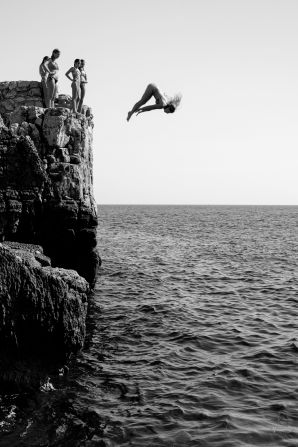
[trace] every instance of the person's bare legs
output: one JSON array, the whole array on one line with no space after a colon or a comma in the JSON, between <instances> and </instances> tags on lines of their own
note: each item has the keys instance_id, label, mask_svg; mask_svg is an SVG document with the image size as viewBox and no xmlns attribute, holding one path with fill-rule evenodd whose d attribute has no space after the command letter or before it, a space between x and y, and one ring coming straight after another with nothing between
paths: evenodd
<instances>
[{"instance_id":1,"label":"person's bare legs","mask_svg":"<svg viewBox=\"0 0 298 447\"><path fill-rule=\"evenodd\" d=\"M45 80L43 78L41 82L42 86L43 96L45 107L48 107L48 103L47 94L48 96L47 89L47 84Z\"/></svg>"},{"instance_id":2,"label":"person's bare legs","mask_svg":"<svg viewBox=\"0 0 298 447\"><path fill-rule=\"evenodd\" d=\"M53 108L55 103L55 102L58 98L58 82L55 82L55 86L53 96Z\"/></svg>"},{"instance_id":3,"label":"person's bare legs","mask_svg":"<svg viewBox=\"0 0 298 447\"><path fill-rule=\"evenodd\" d=\"M82 113L83 100L84 100L86 88L85 90L85 83L82 83L80 86L81 91L80 94L80 100L78 106L78 112L81 113Z\"/></svg>"},{"instance_id":4,"label":"person's bare legs","mask_svg":"<svg viewBox=\"0 0 298 447\"><path fill-rule=\"evenodd\" d=\"M52 108L54 107L55 93L56 88L55 87L55 80L52 78L48 78L47 83L47 107Z\"/></svg>"},{"instance_id":5,"label":"person's bare legs","mask_svg":"<svg viewBox=\"0 0 298 447\"><path fill-rule=\"evenodd\" d=\"M146 89L141 99L133 106L132 110L128 112L127 119L127 121L129 121L131 117L140 107L148 102L153 95L154 89L156 89L156 88L153 84L149 84Z\"/></svg>"},{"instance_id":6,"label":"person's bare legs","mask_svg":"<svg viewBox=\"0 0 298 447\"><path fill-rule=\"evenodd\" d=\"M72 84L72 108L73 112L77 112L78 105L79 99L79 87L80 89L78 82L73 81Z\"/></svg>"}]
</instances>

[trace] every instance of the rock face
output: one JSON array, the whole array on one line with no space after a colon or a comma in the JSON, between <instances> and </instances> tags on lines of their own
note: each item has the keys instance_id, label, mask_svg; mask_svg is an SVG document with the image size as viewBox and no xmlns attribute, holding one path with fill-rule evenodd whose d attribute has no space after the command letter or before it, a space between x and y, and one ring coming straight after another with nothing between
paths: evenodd
<instances>
[{"instance_id":1,"label":"rock face","mask_svg":"<svg viewBox=\"0 0 298 447\"><path fill-rule=\"evenodd\" d=\"M88 283L80 276L75 271L51 267L49 258L44 255L40 246L8 242L0 245L0 326L1 348L5 347L10 350L19 349L24 353L29 349L38 351L45 350L48 354L52 349L57 350L57 342L59 341L61 350L67 352L74 352L82 347L85 333L85 320L87 309L87 298L90 288Z\"/></svg>"},{"instance_id":2,"label":"rock face","mask_svg":"<svg viewBox=\"0 0 298 447\"><path fill-rule=\"evenodd\" d=\"M100 261L96 248L97 215L93 192L92 149L93 123L91 109L85 107L84 114L74 114L69 110L70 100L66 95L60 95L57 103L64 106L51 109L43 109L40 83L21 81L0 83L0 170L0 239L39 244L44 248L45 254L51 258L54 266L74 269L92 285L95 280L97 268Z\"/></svg>"},{"instance_id":3,"label":"rock face","mask_svg":"<svg viewBox=\"0 0 298 447\"><path fill-rule=\"evenodd\" d=\"M36 81L12 81L8 82L0 82L0 114L6 115L17 109L21 106L29 106L44 107L45 105L42 93L41 83ZM60 94L56 101L56 106L71 109L71 97L68 95ZM87 106L83 106L83 114L90 117L92 113L90 108Z\"/></svg>"},{"instance_id":4,"label":"rock face","mask_svg":"<svg viewBox=\"0 0 298 447\"><path fill-rule=\"evenodd\" d=\"M12 81L10 82L4 82L0 83L0 114L6 114L11 112L22 105L42 107L44 106L44 104L42 96L41 83L34 81L29 82L27 81Z\"/></svg>"},{"instance_id":5,"label":"rock face","mask_svg":"<svg viewBox=\"0 0 298 447\"><path fill-rule=\"evenodd\" d=\"M35 375L31 371L40 371L40 366L31 368L42 358L42 365L58 358L65 359L83 346L88 295L94 283L100 260L96 247L97 212L93 194L92 149L93 124L91 109L85 106L83 114L74 114L69 110L70 98L60 94L54 109L44 109L40 83L36 82L0 82L0 341L0 384L13 383Z\"/></svg>"},{"instance_id":6,"label":"rock face","mask_svg":"<svg viewBox=\"0 0 298 447\"><path fill-rule=\"evenodd\" d=\"M40 246L10 242L0 245L0 336L1 340L0 349L0 387L22 387L38 387L40 381L54 365L63 364L70 353L76 353L83 345L85 333L85 321L87 309L87 299L90 289L89 283L80 276L75 271L51 267L49 258L44 255Z\"/></svg>"}]
</instances>

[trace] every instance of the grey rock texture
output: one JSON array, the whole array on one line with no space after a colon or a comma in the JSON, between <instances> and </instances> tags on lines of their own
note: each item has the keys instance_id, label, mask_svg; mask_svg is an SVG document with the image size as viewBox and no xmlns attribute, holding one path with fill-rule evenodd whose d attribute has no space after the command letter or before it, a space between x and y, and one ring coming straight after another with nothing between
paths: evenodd
<instances>
[{"instance_id":1,"label":"grey rock texture","mask_svg":"<svg viewBox=\"0 0 298 447\"><path fill-rule=\"evenodd\" d=\"M0 236L0 240L9 240L39 244L44 248L45 254L51 258L54 266L74 269L93 286L100 261L96 247L97 212L93 194L93 125L91 109L85 106L84 114L74 114L69 110L70 100L67 95L60 95L57 103L64 106L51 109L43 109L40 82L17 81L0 83Z\"/></svg>"},{"instance_id":2,"label":"grey rock texture","mask_svg":"<svg viewBox=\"0 0 298 447\"><path fill-rule=\"evenodd\" d=\"M22 351L38 349L57 350L57 346L66 352L75 352L83 346L85 331L85 321L87 309L87 299L90 287L86 280L73 270L51 267L49 258L43 256L42 247L29 244L9 243L0 244L0 336L6 347L22 349Z\"/></svg>"},{"instance_id":3,"label":"grey rock texture","mask_svg":"<svg viewBox=\"0 0 298 447\"><path fill-rule=\"evenodd\" d=\"M8 242L0 245L0 386L4 387L11 386L39 386L39 382L55 362L63 362L72 353L76 353L83 345L85 333L85 322L87 310L87 300L90 290L89 284L76 271L50 267L50 260L42 252L42 248L37 245Z\"/></svg>"},{"instance_id":4,"label":"grey rock texture","mask_svg":"<svg viewBox=\"0 0 298 447\"><path fill-rule=\"evenodd\" d=\"M5 82L0 82L0 114L8 114L23 105L28 106L45 107L42 91L41 83L36 81L9 81ZM56 101L56 106L71 109L71 96L63 94L60 94ZM92 114L91 108L85 105L82 111L86 116L90 117Z\"/></svg>"},{"instance_id":5,"label":"grey rock texture","mask_svg":"<svg viewBox=\"0 0 298 447\"><path fill-rule=\"evenodd\" d=\"M34 81L12 81L8 82L0 82L0 114L5 114L11 112L22 105L43 107L44 105L42 95L41 83Z\"/></svg>"},{"instance_id":6,"label":"grey rock texture","mask_svg":"<svg viewBox=\"0 0 298 447\"><path fill-rule=\"evenodd\" d=\"M88 296L95 280L100 260L96 246L97 210L93 195L93 125L91 108L85 106L83 115L70 112L70 97L61 94L57 101L57 107L50 109L43 108L42 88L37 81L0 82L0 341L0 386L32 384L35 380L35 388L43 378L43 374L48 374L49 366L56 368L56 363L63 362L83 346Z\"/></svg>"}]
</instances>

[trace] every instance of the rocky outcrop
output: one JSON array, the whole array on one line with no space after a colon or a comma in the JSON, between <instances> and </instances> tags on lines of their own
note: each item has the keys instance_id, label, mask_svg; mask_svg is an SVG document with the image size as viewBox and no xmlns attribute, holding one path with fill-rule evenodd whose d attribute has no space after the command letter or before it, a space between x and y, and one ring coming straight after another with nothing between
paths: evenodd
<instances>
[{"instance_id":1,"label":"rocky outcrop","mask_svg":"<svg viewBox=\"0 0 298 447\"><path fill-rule=\"evenodd\" d=\"M0 114L3 115L7 114L13 111L22 105L31 106L44 107L44 102L42 96L41 83L34 81L29 82L27 81L13 81L9 82L0 82Z\"/></svg>"},{"instance_id":2,"label":"rocky outcrop","mask_svg":"<svg viewBox=\"0 0 298 447\"><path fill-rule=\"evenodd\" d=\"M94 283L100 260L96 246L97 211L93 195L93 156L92 152L93 124L91 108L85 106L83 115L70 112L70 98L66 95L60 95L54 109L44 109L40 82L0 82L0 340L0 383L21 381L28 376L33 377L32 366L42 359L42 366L58 358L63 360L83 346L88 295Z\"/></svg>"},{"instance_id":3,"label":"rocky outcrop","mask_svg":"<svg viewBox=\"0 0 298 447\"><path fill-rule=\"evenodd\" d=\"M0 82L0 115L6 115L22 106L26 106L45 107L44 98L43 100L41 83L36 81L11 81L9 82ZM71 97L68 95L60 94L54 103L58 107L71 108ZM88 106L83 106L82 111L84 115L89 116L93 113Z\"/></svg>"},{"instance_id":4,"label":"rocky outcrop","mask_svg":"<svg viewBox=\"0 0 298 447\"><path fill-rule=\"evenodd\" d=\"M30 244L8 242L0 245L0 336L2 341L1 345L12 350L19 347L22 352L45 350L49 353L52 349L56 350L59 346L61 351L74 352L82 347L85 333L85 320L87 308L87 298L90 288L88 283L76 271L51 267L49 258L43 254L42 247Z\"/></svg>"},{"instance_id":5,"label":"rocky outcrop","mask_svg":"<svg viewBox=\"0 0 298 447\"><path fill-rule=\"evenodd\" d=\"M0 124L0 239L34 243L42 245L46 254L51 257L54 266L74 269L94 285L99 259L96 248L96 237L97 217L96 206L93 195L92 147L93 125L91 109L85 106L84 114L74 114L68 109L69 97L61 94L58 100L65 106L52 109L45 109L40 106L42 102L40 83L19 81L20 82L0 83L0 110L2 117Z\"/></svg>"},{"instance_id":6,"label":"rocky outcrop","mask_svg":"<svg viewBox=\"0 0 298 447\"><path fill-rule=\"evenodd\" d=\"M53 364L63 364L70 354L75 352L83 346L85 331L85 321L87 309L87 299L90 289L89 284L73 270L69 270L51 267L49 258L45 256L40 246L8 242L0 245L0 336L1 340L0 349L0 386L34 386L38 386L40 381Z\"/></svg>"}]
</instances>

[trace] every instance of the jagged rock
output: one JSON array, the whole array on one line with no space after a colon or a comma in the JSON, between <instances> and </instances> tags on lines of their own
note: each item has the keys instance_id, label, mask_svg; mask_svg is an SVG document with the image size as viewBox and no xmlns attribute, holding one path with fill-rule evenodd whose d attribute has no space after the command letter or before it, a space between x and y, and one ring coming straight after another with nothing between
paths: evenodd
<instances>
[{"instance_id":1,"label":"jagged rock","mask_svg":"<svg viewBox=\"0 0 298 447\"><path fill-rule=\"evenodd\" d=\"M2 128L7 130L7 129L4 123L2 116L0 114L0 130Z\"/></svg>"},{"instance_id":2,"label":"jagged rock","mask_svg":"<svg viewBox=\"0 0 298 447\"><path fill-rule=\"evenodd\" d=\"M63 94L59 94L59 95L55 103L56 106L70 109L72 108L72 100L71 96ZM84 105L82 109L82 114L89 118L92 118L92 111L90 107L86 105Z\"/></svg>"},{"instance_id":3,"label":"jagged rock","mask_svg":"<svg viewBox=\"0 0 298 447\"><path fill-rule=\"evenodd\" d=\"M70 158L70 163L76 164L80 164L81 163L81 159L80 156L76 155L71 155Z\"/></svg>"},{"instance_id":4,"label":"jagged rock","mask_svg":"<svg viewBox=\"0 0 298 447\"><path fill-rule=\"evenodd\" d=\"M0 335L1 339L0 352L0 380L7 376L9 368L11 376L15 359L30 355L52 357L57 358L58 354L62 358L71 352L75 352L83 346L85 331L85 321L87 309L87 299L90 289L88 283L75 271L44 266L44 259L41 246L16 243L0 244Z\"/></svg>"},{"instance_id":5,"label":"jagged rock","mask_svg":"<svg viewBox=\"0 0 298 447\"><path fill-rule=\"evenodd\" d=\"M87 297L90 290L88 283L73 270L43 266L40 257L43 253L41 247L32 244L6 243L0 245L0 294L1 298L0 315L0 334L9 338L11 343L17 343L17 345L25 345L31 337L37 337L36 332L32 335L31 324L37 329L39 328L43 337L47 339L47 343L58 341L65 350L73 352L82 347L85 333L85 319L87 308ZM60 349L58 345L52 349Z\"/></svg>"},{"instance_id":6,"label":"jagged rock","mask_svg":"<svg viewBox=\"0 0 298 447\"><path fill-rule=\"evenodd\" d=\"M56 103L57 107L61 107L71 109L72 105L72 100L71 96L63 94L59 94L58 99L57 97Z\"/></svg>"},{"instance_id":7,"label":"jagged rock","mask_svg":"<svg viewBox=\"0 0 298 447\"><path fill-rule=\"evenodd\" d=\"M34 81L13 81L9 82L0 82L0 114L6 114L12 112L17 108L23 105L30 105L34 106L43 107L43 102L41 86L40 82Z\"/></svg>"},{"instance_id":8,"label":"jagged rock","mask_svg":"<svg viewBox=\"0 0 298 447\"><path fill-rule=\"evenodd\" d=\"M25 95L31 98L38 94L38 83L20 81L12 83L0 83L0 109L5 109L0 127L0 240L11 239L27 242L40 243L51 258L54 265L73 268L90 279L90 275L86 273L90 264L90 271L96 274L94 253L89 252L90 262L85 248L78 242L77 235L81 229L97 229L97 211L93 195L92 152L93 125L91 111L88 118L84 115L71 113L67 108L44 109L39 106L16 105L16 99ZM63 240L65 231L73 230L75 237L72 247ZM1 106L2 102L7 101L14 91L14 109L10 111ZM72 207L76 210L70 216L68 210ZM27 197L22 193L27 190ZM84 266L81 260L84 255ZM64 96L64 103L68 99ZM90 283L94 283L93 277Z\"/></svg>"},{"instance_id":9,"label":"jagged rock","mask_svg":"<svg viewBox=\"0 0 298 447\"><path fill-rule=\"evenodd\" d=\"M0 338L0 382L25 383L28 375L39 381L39 374L34 374L36 362L43 363L52 357L65 356L81 348L84 340L87 297L94 285L100 261L96 246L97 211L93 195L92 156L92 144L93 126L91 109L84 107L84 114L74 114L68 109L69 101L64 97L62 107L44 110L40 82L17 81L0 83Z\"/></svg>"},{"instance_id":10,"label":"jagged rock","mask_svg":"<svg viewBox=\"0 0 298 447\"><path fill-rule=\"evenodd\" d=\"M49 146L56 147L65 147L67 143L68 143L70 139L70 135L67 134L66 129L65 122L68 116L67 110L62 108L57 109L51 109L50 112L52 113L47 113L43 122L43 134Z\"/></svg>"}]
</instances>

